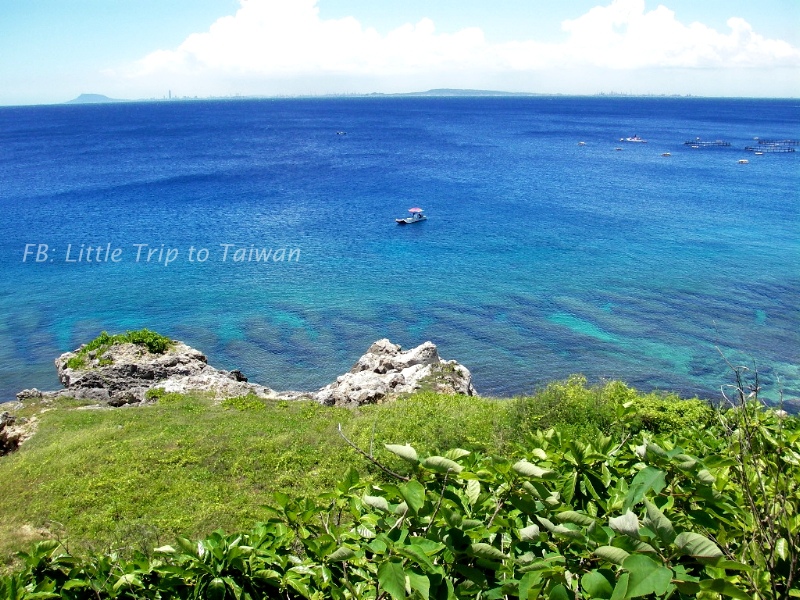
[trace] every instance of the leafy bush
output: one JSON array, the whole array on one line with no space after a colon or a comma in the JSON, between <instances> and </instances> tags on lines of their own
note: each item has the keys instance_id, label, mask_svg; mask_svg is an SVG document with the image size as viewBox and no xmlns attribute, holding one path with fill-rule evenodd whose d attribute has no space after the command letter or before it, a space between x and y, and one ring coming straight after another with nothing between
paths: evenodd
<instances>
[{"instance_id":1,"label":"leafy bush","mask_svg":"<svg viewBox=\"0 0 800 600\"><path fill-rule=\"evenodd\" d=\"M531 397L515 398L515 409L518 426L529 432L538 429L546 429L556 425L566 428L576 435L600 431L609 433L617 426L616 413L616 406L630 400L636 396L636 391L620 382L611 382L604 385L588 387L586 378L580 375L573 375L565 381L551 383Z\"/></svg>"},{"instance_id":2,"label":"leafy bush","mask_svg":"<svg viewBox=\"0 0 800 600\"><path fill-rule=\"evenodd\" d=\"M85 353L81 354L80 351L77 355L68 359L66 363L66 367L72 369L82 369L86 367L86 360Z\"/></svg>"},{"instance_id":3,"label":"leafy bush","mask_svg":"<svg viewBox=\"0 0 800 600\"><path fill-rule=\"evenodd\" d=\"M156 354L162 354L175 344L173 340L147 329L136 331L128 331L124 334L117 334L111 335L104 331L96 338L80 348L74 357L70 358L66 363L67 368L76 369L86 368L88 354L93 351L101 366L111 364L111 360L102 356L108 348L115 344L130 343L145 347L150 352Z\"/></svg>"},{"instance_id":4,"label":"leafy bush","mask_svg":"<svg viewBox=\"0 0 800 600\"><path fill-rule=\"evenodd\" d=\"M676 432L696 426L704 426L709 424L715 419L715 412L708 402L697 399L682 399L676 395L660 395L656 393L652 393L642 396L637 396L633 401L634 416L631 417L631 426L636 430L644 429L653 432Z\"/></svg>"},{"instance_id":5,"label":"leafy bush","mask_svg":"<svg viewBox=\"0 0 800 600\"><path fill-rule=\"evenodd\" d=\"M168 350L174 343L172 340L155 332L145 329L135 331L128 331L125 335L111 336L118 339L121 342L125 342L143 346L147 348L150 353L157 354L162 354Z\"/></svg>"},{"instance_id":6,"label":"leafy bush","mask_svg":"<svg viewBox=\"0 0 800 600\"><path fill-rule=\"evenodd\" d=\"M697 425L709 424L715 413L709 404L697 399L685 400L674 394L662 394L655 392L643 395L620 381L612 381L589 387L584 376L574 375L564 381L553 382L531 397L516 398L514 412L518 425L528 432L541 428L560 427L562 431L581 436L599 431L608 434L625 431L636 432L643 430L666 433Z\"/></svg>"}]
</instances>

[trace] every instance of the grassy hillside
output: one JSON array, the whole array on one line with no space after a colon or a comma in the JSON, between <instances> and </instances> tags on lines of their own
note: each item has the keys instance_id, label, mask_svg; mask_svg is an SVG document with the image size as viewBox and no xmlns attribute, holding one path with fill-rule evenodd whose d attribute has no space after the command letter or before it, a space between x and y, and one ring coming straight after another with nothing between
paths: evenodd
<instances>
[{"instance_id":1,"label":"grassy hillside","mask_svg":"<svg viewBox=\"0 0 800 600\"><path fill-rule=\"evenodd\" d=\"M203 397L162 394L152 407L92 409L75 401L26 405L20 413L39 420L39 432L16 453L0 459L0 538L6 574L0 573L0 596L16 598L187 598L254 599L263 597L397 600L443 598L736 598L796 598L800 572L800 419L765 408L737 369L733 407L723 410L669 396L643 395L617 381L589 388L580 376L552 384L532 397L496 400L425 393L356 410L329 408L308 402L267 402L250 396L217 403Z\"/></svg>"},{"instance_id":2,"label":"grassy hillside","mask_svg":"<svg viewBox=\"0 0 800 600\"><path fill-rule=\"evenodd\" d=\"M699 401L682 402L673 397L640 394L618 382L588 388L580 377L553 384L534 397L500 400L422 393L393 402L352 410L319 406L312 402L265 401L245 397L216 404L208 398L168 395L149 407L85 410L77 400L48 405L30 404L16 414L39 417L38 433L13 454L0 459L0 560L9 565L14 552L28 548L32 540L50 537L65 539L74 551L145 550L170 542L178 535L200 537L216 529L238 530L266 517L262 505L270 503L276 490L295 496L313 496L333 487L350 465L367 472L366 463L337 433L339 423L348 439L393 467L402 468L402 461L382 449L385 443L412 443L420 452L433 453L456 447L512 455L531 430L559 423L575 435L598 428L610 431L614 426L614 409L622 401L635 401L638 408L637 426L679 427L708 415L709 409Z\"/></svg>"}]
</instances>

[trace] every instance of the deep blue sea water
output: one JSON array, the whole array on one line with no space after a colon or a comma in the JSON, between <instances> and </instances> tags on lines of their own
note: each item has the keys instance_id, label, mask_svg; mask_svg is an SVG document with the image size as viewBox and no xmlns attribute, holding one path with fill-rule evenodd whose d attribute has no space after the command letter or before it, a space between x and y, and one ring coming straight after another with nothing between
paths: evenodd
<instances>
[{"instance_id":1,"label":"deep blue sea water","mask_svg":"<svg viewBox=\"0 0 800 600\"><path fill-rule=\"evenodd\" d=\"M348 369L373 341L385 336L407 348L432 339L444 358L455 358L470 368L479 393L505 396L526 393L550 380L582 372L592 381L618 377L641 389L663 389L715 399L730 377L718 348L734 361L758 365L767 395L775 399L780 381L788 398L800 396L800 153L753 155L742 150L755 138L800 139L800 101L566 97L434 98L371 98L200 101L0 108L0 402L26 387L57 388L53 358L106 331L148 327L202 349L216 367L241 369L250 379L278 389L316 389ZM426 209L428 222L398 228L393 220L414 205ZM268 262L233 262L236 249L273 249ZM728 140L732 146L690 149L682 142L695 138ZM111 245L119 261L97 262L97 246ZM77 261L81 245L94 248L92 262ZM618 139L638 133L648 144L621 143Z\"/></svg>"}]
</instances>

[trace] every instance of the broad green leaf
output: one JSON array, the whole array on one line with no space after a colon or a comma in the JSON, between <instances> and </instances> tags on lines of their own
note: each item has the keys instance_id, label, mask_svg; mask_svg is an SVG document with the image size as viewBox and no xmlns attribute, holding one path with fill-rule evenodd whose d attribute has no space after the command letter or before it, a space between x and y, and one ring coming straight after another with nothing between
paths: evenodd
<instances>
[{"instance_id":1,"label":"broad green leaf","mask_svg":"<svg viewBox=\"0 0 800 600\"><path fill-rule=\"evenodd\" d=\"M396 551L403 556L412 560L424 568L429 572L433 572L437 570L437 568L433 563L422 547L414 544L402 546L396 547Z\"/></svg>"},{"instance_id":2,"label":"broad green leaf","mask_svg":"<svg viewBox=\"0 0 800 600\"><path fill-rule=\"evenodd\" d=\"M419 593L424 600L428 600L430 592L430 581L429 577L414 570L407 570L406 572L411 588Z\"/></svg>"},{"instance_id":3,"label":"broad green leaf","mask_svg":"<svg viewBox=\"0 0 800 600\"><path fill-rule=\"evenodd\" d=\"M667 544L671 544L676 539L676 533L669 519L660 511L656 505L645 499L644 501L650 526L655 530L661 540Z\"/></svg>"},{"instance_id":4,"label":"broad green leaf","mask_svg":"<svg viewBox=\"0 0 800 600\"><path fill-rule=\"evenodd\" d=\"M465 519L462 521L461 528L464 530L474 529L483 525L483 521L475 519Z\"/></svg>"},{"instance_id":5,"label":"broad green leaf","mask_svg":"<svg viewBox=\"0 0 800 600\"><path fill-rule=\"evenodd\" d=\"M667 455L666 451L657 444L651 442L647 442L647 450L650 452L659 456L666 457Z\"/></svg>"},{"instance_id":6,"label":"broad green leaf","mask_svg":"<svg viewBox=\"0 0 800 600\"><path fill-rule=\"evenodd\" d=\"M627 592L629 580L629 573L622 573L617 581L612 595L610 600L624 600L630 596L627 596Z\"/></svg>"},{"instance_id":7,"label":"broad green leaf","mask_svg":"<svg viewBox=\"0 0 800 600\"><path fill-rule=\"evenodd\" d=\"M629 555L629 553L622 549L610 546L600 546L593 551L593 554L605 560L614 564L621 565Z\"/></svg>"},{"instance_id":8,"label":"broad green leaf","mask_svg":"<svg viewBox=\"0 0 800 600\"><path fill-rule=\"evenodd\" d=\"M406 596L406 574L401 564L394 562L384 562L378 568L378 580L381 588L392 596L396 600L405 600Z\"/></svg>"},{"instance_id":9,"label":"broad green leaf","mask_svg":"<svg viewBox=\"0 0 800 600\"><path fill-rule=\"evenodd\" d=\"M584 574L581 578L581 584L582 590L587 593L583 596L588 597L602 599L609 599L613 593L613 585L599 570L593 570Z\"/></svg>"},{"instance_id":10,"label":"broad green leaf","mask_svg":"<svg viewBox=\"0 0 800 600\"><path fill-rule=\"evenodd\" d=\"M548 469L544 469L535 465L534 465L526 460L521 460L513 465L512 469L519 474L527 477L546 478L552 475L553 471Z\"/></svg>"},{"instance_id":11,"label":"broad green leaf","mask_svg":"<svg viewBox=\"0 0 800 600\"><path fill-rule=\"evenodd\" d=\"M220 577L216 577L207 586L204 597L210 600L224 600L226 593L226 585L224 580Z\"/></svg>"},{"instance_id":12,"label":"broad green leaf","mask_svg":"<svg viewBox=\"0 0 800 600\"><path fill-rule=\"evenodd\" d=\"M421 509L425 502L425 488L419 481L412 479L399 487L400 492L411 510L415 515Z\"/></svg>"},{"instance_id":13,"label":"broad green leaf","mask_svg":"<svg viewBox=\"0 0 800 600\"><path fill-rule=\"evenodd\" d=\"M753 567L750 565L734 561L727 560L723 555L712 560L706 559L703 560L703 564L719 569L749 572L753 572Z\"/></svg>"},{"instance_id":14,"label":"broad green leaf","mask_svg":"<svg viewBox=\"0 0 800 600\"><path fill-rule=\"evenodd\" d=\"M678 467L684 470L688 470L693 468L697 464L697 460L690 456L683 454L678 454L673 458L673 462L677 463Z\"/></svg>"},{"instance_id":15,"label":"broad green leaf","mask_svg":"<svg viewBox=\"0 0 800 600\"><path fill-rule=\"evenodd\" d=\"M167 554L172 554L176 553L176 551L173 547L169 545L165 545L154 549L155 554L156 553Z\"/></svg>"},{"instance_id":16,"label":"broad green leaf","mask_svg":"<svg viewBox=\"0 0 800 600\"><path fill-rule=\"evenodd\" d=\"M426 458L421 462L422 466L430 470L441 473L451 472L460 473L463 469L463 467L457 463L451 460L441 456L431 456Z\"/></svg>"},{"instance_id":17,"label":"broad green leaf","mask_svg":"<svg viewBox=\"0 0 800 600\"><path fill-rule=\"evenodd\" d=\"M368 539L372 539L376 537L375 531L365 524L360 524L356 529L357 533L364 538Z\"/></svg>"},{"instance_id":18,"label":"broad green leaf","mask_svg":"<svg viewBox=\"0 0 800 600\"><path fill-rule=\"evenodd\" d=\"M584 534L580 531L569 528L563 525L558 525L553 528L552 533L560 535L573 539L580 540L584 540L585 538Z\"/></svg>"},{"instance_id":19,"label":"broad green leaf","mask_svg":"<svg viewBox=\"0 0 800 600\"><path fill-rule=\"evenodd\" d=\"M273 496L275 497L276 502L281 509L285 509L288 504L290 499L288 495L282 492L275 492Z\"/></svg>"},{"instance_id":20,"label":"broad green leaf","mask_svg":"<svg viewBox=\"0 0 800 600\"><path fill-rule=\"evenodd\" d=\"M389 508L387 500L383 497L379 496L365 495L362 498L362 502L366 505L372 508L384 511L385 512L389 512Z\"/></svg>"},{"instance_id":21,"label":"broad green leaf","mask_svg":"<svg viewBox=\"0 0 800 600\"><path fill-rule=\"evenodd\" d=\"M789 553L789 549L787 541L785 538L779 538L775 545L775 551L779 558L784 561L788 559Z\"/></svg>"},{"instance_id":22,"label":"broad green leaf","mask_svg":"<svg viewBox=\"0 0 800 600\"><path fill-rule=\"evenodd\" d=\"M183 552L191 556L198 557L198 545L185 538L181 537L176 538L177 543Z\"/></svg>"},{"instance_id":23,"label":"broad green leaf","mask_svg":"<svg viewBox=\"0 0 800 600\"><path fill-rule=\"evenodd\" d=\"M530 572L523 575L519 582L519 596L520 600L527 600L529 595L530 589L541 580L541 574L534 572Z\"/></svg>"},{"instance_id":24,"label":"broad green leaf","mask_svg":"<svg viewBox=\"0 0 800 600\"><path fill-rule=\"evenodd\" d=\"M716 479L707 469L702 469L697 475L697 479L703 484L709 486L713 485Z\"/></svg>"},{"instance_id":25,"label":"broad green leaf","mask_svg":"<svg viewBox=\"0 0 800 600\"><path fill-rule=\"evenodd\" d=\"M649 595L649 594L664 595L673 577L673 571L645 555L633 554L624 560L622 566L629 574L628 586L626 596L630 598Z\"/></svg>"},{"instance_id":26,"label":"broad green leaf","mask_svg":"<svg viewBox=\"0 0 800 600\"><path fill-rule=\"evenodd\" d=\"M666 486L665 472L651 466L647 466L636 474L631 482L628 494L625 501L625 507L632 507L639 503L646 494L652 491L656 494L660 493Z\"/></svg>"},{"instance_id":27,"label":"broad green leaf","mask_svg":"<svg viewBox=\"0 0 800 600\"><path fill-rule=\"evenodd\" d=\"M725 579L706 579L699 582L700 589L704 591L711 591L740 600L751 600L751 596Z\"/></svg>"},{"instance_id":28,"label":"broad green leaf","mask_svg":"<svg viewBox=\"0 0 800 600\"><path fill-rule=\"evenodd\" d=\"M485 543L473 543L471 546L471 552L475 557L496 561L501 561L507 558L507 556L495 547Z\"/></svg>"},{"instance_id":29,"label":"broad green leaf","mask_svg":"<svg viewBox=\"0 0 800 600\"><path fill-rule=\"evenodd\" d=\"M385 447L388 451L411 463L416 464L419 462L417 453L415 449L409 445L404 445L386 444Z\"/></svg>"},{"instance_id":30,"label":"broad green leaf","mask_svg":"<svg viewBox=\"0 0 800 600\"><path fill-rule=\"evenodd\" d=\"M528 541L537 540L540 535L540 529L537 525L533 524L518 531L520 539L523 541Z\"/></svg>"},{"instance_id":31,"label":"broad green leaf","mask_svg":"<svg viewBox=\"0 0 800 600\"><path fill-rule=\"evenodd\" d=\"M639 539L639 523L637 515L628 509L624 515L609 519L609 524L612 529L617 532L626 535L635 539Z\"/></svg>"},{"instance_id":32,"label":"broad green leaf","mask_svg":"<svg viewBox=\"0 0 800 600\"><path fill-rule=\"evenodd\" d=\"M677 589L683 594L692 597L696 597L700 590L699 583L692 581L684 581L678 580L674 582Z\"/></svg>"},{"instance_id":33,"label":"broad green leaf","mask_svg":"<svg viewBox=\"0 0 800 600\"><path fill-rule=\"evenodd\" d=\"M465 492L468 499L471 505L473 505L477 502L480 495L481 489L480 482L477 480L468 480L466 486Z\"/></svg>"},{"instance_id":34,"label":"broad green leaf","mask_svg":"<svg viewBox=\"0 0 800 600\"><path fill-rule=\"evenodd\" d=\"M589 516L575 511L564 511L555 515L556 519L563 523L566 522L572 523L581 526L590 526L596 521Z\"/></svg>"},{"instance_id":35,"label":"broad green leaf","mask_svg":"<svg viewBox=\"0 0 800 600\"><path fill-rule=\"evenodd\" d=\"M343 479L336 487L343 493L348 491L358 484L360 477L358 471L352 467L350 467L345 475Z\"/></svg>"},{"instance_id":36,"label":"broad green leaf","mask_svg":"<svg viewBox=\"0 0 800 600\"><path fill-rule=\"evenodd\" d=\"M560 584L553 587L550 592L548 596L549 600L571 600L568 592L565 586Z\"/></svg>"},{"instance_id":37,"label":"broad green leaf","mask_svg":"<svg viewBox=\"0 0 800 600\"><path fill-rule=\"evenodd\" d=\"M554 531L556 527L557 526L548 519L537 515L536 518L548 531Z\"/></svg>"},{"instance_id":38,"label":"broad green leaf","mask_svg":"<svg viewBox=\"0 0 800 600\"><path fill-rule=\"evenodd\" d=\"M540 448L536 448L531 451L532 455L537 458L541 460L547 460L547 455L545 451Z\"/></svg>"},{"instance_id":39,"label":"broad green leaf","mask_svg":"<svg viewBox=\"0 0 800 600\"><path fill-rule=\"evenodd\" d=\"M684 554L697 558L714 558L722 556L722 552L712 541L698 533L692 532L684 532L677 536L674 543Z\"/></svg>"},{"instance_id":40,"label":"broad green leaf","mask_svg":"<svg viewBox=\"0 0 800 600\"><path fill-rule=\"evenodd\" d=\"M469 451L460 448L456 448L447 451L444 456L449 459L456 461L462 458L471 454Z\"/></svg>"},{"instance_id":41,"label":"broad green leaf","mask_svg":"<svg viewBox=\"0 0 800 600\"><path fill-rule=\"evenodd\" d=\"M337 562L346 561L355 556L355 552L350 548L342 546L327 556L326 560L330 562Z\"/></svg>"}]
</instances>

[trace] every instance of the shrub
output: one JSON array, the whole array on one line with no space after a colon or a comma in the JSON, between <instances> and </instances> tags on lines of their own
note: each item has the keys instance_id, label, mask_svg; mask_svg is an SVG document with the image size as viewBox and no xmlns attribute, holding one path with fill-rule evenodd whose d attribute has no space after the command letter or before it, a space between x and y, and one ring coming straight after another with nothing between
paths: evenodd
<instances>
[{"instance_id":1,"label":"shrub","mask_svg":"<svg viewBox=\"0 0 800 600\"><path fill-rule=\"evenodd\" d=\"M117 334L111 335L104 331L96 338L80 348L74 357L67 360L66 367L73 369L82 369L87 367L87 355L93 351L101 367L112 363L111 359L103 358L105 351L114 344L131 343L145 347L150 352L156 354L163 354L174 344L173 340L147 329L142 329L135 331L128 331L124 334Z\"/></svg>"},{"instance_id":2,"label":"shrub","mask_svg":"<svg viewBox=\"0 0 800 600\"><path fill-rule=\"evenodd\" d=\"M633 401L634 414L630 425L636 430L644 429L656 433L679 432L694 426L704 426L710 423L714 416L714 411L708 403L698 399L682 399L675 394L663 395L651 393L646 395L636 397Z\"/></svg>"},{"instance_id":3,"label":"shrub","mask_svg":"<svg viewBox=\"0 0 800 600\"><path fill-rule=\"evenodd\" d=\"M619 381L612 381L589 387L584 376L574 375L564 381L553 382L533 396L516 398L514 411L522 431L530 432L540 428L545 429L556 426L573 435L582 435L598 431L609 434L626 430L632 433L645 430L656 433L679 432L694 425L703 426L709 424L715 413L708 403L698 399L685 400L674 394L657 393L641 394L631 387Z\"/></svg>"},{"instance_id":4,"label":"shrub","mask_svg":"<svg viewBox=\"0 0 800 600\"><path fill-rule=\"evenodd\" d=\"M573 434L588 433L594 431L611 432L616 422L616 404L628 401L635 396L635 391L620 382L612 382L602 386L587 387L586 377L580 375L574 375L563 381L551 383L531 397L522 397L515 400L515 411L519 427L528 432L538 429L547 429L557 424Z\"/></svg>"}]
</instances>

